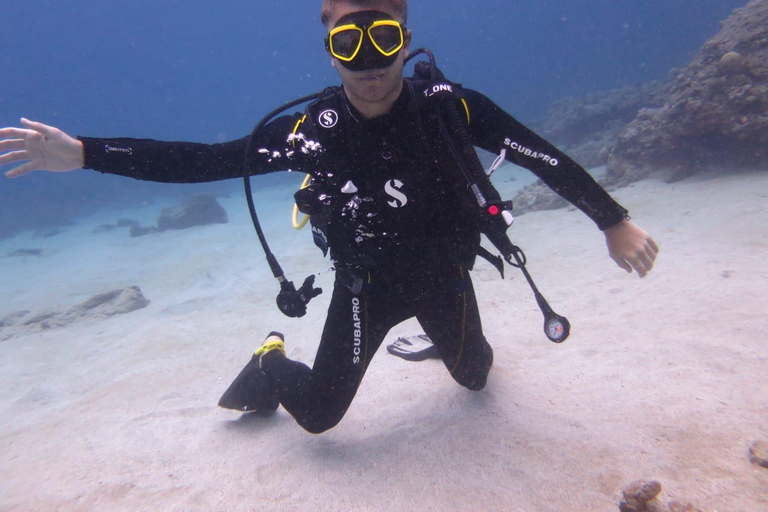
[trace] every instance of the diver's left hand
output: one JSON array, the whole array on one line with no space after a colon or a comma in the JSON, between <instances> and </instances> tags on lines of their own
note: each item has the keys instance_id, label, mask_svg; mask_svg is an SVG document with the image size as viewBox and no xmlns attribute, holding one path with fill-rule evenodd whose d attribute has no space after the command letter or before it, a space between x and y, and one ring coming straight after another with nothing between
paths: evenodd
<instances>
[{"instance_id":1,"label":"diver's left hand","mask_svg":"<svg viewBox=\"0 0 768 512\"><path fill-rule=\"evenodd\" d=\"M657 245L650 235L630 221L622 220L621 222L604 230L610 257L623 269L630 273L634 267L640 278L645 277L652 268L659 249Z\"/></svg>"}]
</instances>

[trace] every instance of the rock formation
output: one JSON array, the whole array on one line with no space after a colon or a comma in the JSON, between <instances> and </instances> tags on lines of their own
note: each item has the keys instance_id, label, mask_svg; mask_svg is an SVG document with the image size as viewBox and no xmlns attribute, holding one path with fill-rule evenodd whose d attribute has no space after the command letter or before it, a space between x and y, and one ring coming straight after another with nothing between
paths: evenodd
<instances>
[{"instance_id":1,"label":"rock formation","mask_svg":"<svg viewBox=\"0 0 768 512\"><path fill-rule=\"evenodd\" d=\"M657 497L663 488L658 481L653 480L648 482L644 481L635 481L628 485L622 492L624 500L620 504L619 508L621 512L654 512L663 510L662 505L658 502Z\"/></svg>"},{"instance_id":2,"label":"rock formation","mask_svg":"<svg viewBox=\"0 0 768 512\"><path fill-rule=\"evenodd\" d=\"M553 143L585 168L592 168L606 165L609 154L615 145L619 135L636 117L639 109L663 105L659 96L662 85L659 81L646 84L640 84L607 91L603 91L577 98L570 97L556 102L548 109L544 122L536 128L537 132Z\"/></svg>"},{"instance_id":3,"label":"rock formation","mask_svg":"<svg viewBox=\"0 0 768 512\"><path fill-rule=\"evenodd\" d=\"M227 212L218 202L214 196L207 194L199 194L190 197L181 204L173 207L163 209L157 223L157 227L160 232L170 229L185 229L193 226L218 223L227 223L228 219Z\"/></svg>"},{"instance_id":4,"label":"rock formation","mask_svg":"<svg viewBox=\"0 0 768 512\"><path fill-rule=\"evenodd\" d=\"M751 463L757 466L763 467L768 469L768 442L762 441L755 441L752 445L749 450L749 458Z\"/></svg>"},{"instance_id":5,"label":"rock formation","mask_svg":"<svg viewBox=\"0 0 768 512\"><path fill-rule=\"evenodd\" d=\"M213 195L207 194L198 194L188 198L180 204L172 207L163 208L157 222L157 226L142 227L137 223L129 225L131 237L138 237L173 229L186 229L194 226L210 224L228 223L228 216L226 210L221 206Z\"/></svg>"},{"instance_id":6,"label":"rock formation","mask_svg":"<svg viewBox=\"0 0 768 512\"><path fill-rule=\"evenodd\" d=\"M619 505L620 512L700 512L698 508L691 503L674 500L665 505L660 499L662 488L661 484L655 480L647 481L639 480L631 483L624 488L622 492L623 499Z\"/></svg>"},{"instance_id":7,"label":"rock formation","mask_svg":"<svg viewBox=\"0 0 768 512\"><path fill-rule=\"evenodd\" d=\"M768 0L752 0L744 8L738 9L722 23L720 32L705 43L693 61L671 79L662 92L664 103L660 108L643 108L635 120L620 134L617 146L609 157L607 175L608 183L622 185L656 174L673 181L684 178L699 171L714 168L737 169L768 165Z\"/></svg>"},{"instance_id":8,"label":"rock formation","mask_svg":"<svg viewBox=\"0 0 768 512\"><path fill-rule=\"evenodd\" d=\"M6 340L16 336L47 330L53 328L61 328L81 319L102 319L117 315L127 314L145 307L151 302L145 298L138 286L133 286L123 289L119 289L96 295L66 310L58 311L47 311L33 314L29 311L18 311L0 318L0 341Z\"/></svg>"}]
</instances>

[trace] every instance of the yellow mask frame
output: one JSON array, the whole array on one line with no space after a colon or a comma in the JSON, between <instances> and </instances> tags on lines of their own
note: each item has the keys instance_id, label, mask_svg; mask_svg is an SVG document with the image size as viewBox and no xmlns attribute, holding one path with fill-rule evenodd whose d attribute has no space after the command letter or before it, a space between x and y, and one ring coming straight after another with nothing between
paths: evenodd
<instances>
[{"instance_id":1,"label":"yellow mask frame","mask_svg":"<svg viewBox=\"0 0 768 512\"><path fill-rule=\"evenodd\" d=\"M365 25L361 27L355 24L348 24L337 27L331 30L326 40L326 45L328 50L333 57L345 62L351 62L358 54L362 46L364 34L367 34L374 47L385 57L389 57L397 53L405 45L405 37L404 26L400 23L394 20L377 20L366 27ZM347 31L359 33L356 47L350 56L346 56L337 52L334 46L334 36ZM400 41L392 50L384 50L376 40L375 31L379 27L394 27L398 29Z\"/></svg>"}]
</instances>

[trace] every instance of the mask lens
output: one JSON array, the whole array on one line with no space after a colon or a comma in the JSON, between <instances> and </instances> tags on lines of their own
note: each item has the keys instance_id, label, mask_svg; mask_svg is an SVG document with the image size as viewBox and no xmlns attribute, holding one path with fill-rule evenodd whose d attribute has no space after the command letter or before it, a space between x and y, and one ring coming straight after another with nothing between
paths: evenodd
<instances>
[{"instance_id":1,"label":"mask lens","mask_svg":"<svg viewBox=\"0 0 768 512\"><path fill-rule=\"evenodd\" d=\"M331 53L339 59L348 61L353 59L356 55L362 43L362 30L357 27L351 27L332 32L330 39Z\"/></svg>"},{"instance_id":2,"label":"mask lens","mask_svg":"<svg viewBox=\"0 0 768 512\"><path fill-rule=\"evenodd\" d=\"M387 57L398 51L403 46L403 35L399 25L390 24L373 26L369 30L369 35L379 51Z\"/></svg>"}]
</instances>

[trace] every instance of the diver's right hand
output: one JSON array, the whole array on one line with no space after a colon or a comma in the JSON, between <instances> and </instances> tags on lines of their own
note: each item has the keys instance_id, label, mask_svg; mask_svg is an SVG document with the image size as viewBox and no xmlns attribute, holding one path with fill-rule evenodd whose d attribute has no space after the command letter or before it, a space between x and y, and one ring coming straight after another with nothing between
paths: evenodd
<instances>
[{"instance_id":1,"label":"diver's right hand","mask_svg":"<svg viewBox=\"0 0 768 512\"><path fill-rule=\"evenodd\" d=\"M13 178L35 170L42 170L54 172L65 172L80 168L84 165L84 153L82 143L56 128L47 125L22 118L21 121L25 128L15 128L11 127L0 129L0 165L23 161L27 162L7 172L6 177Z\"/></svg>"}]
</instances>

